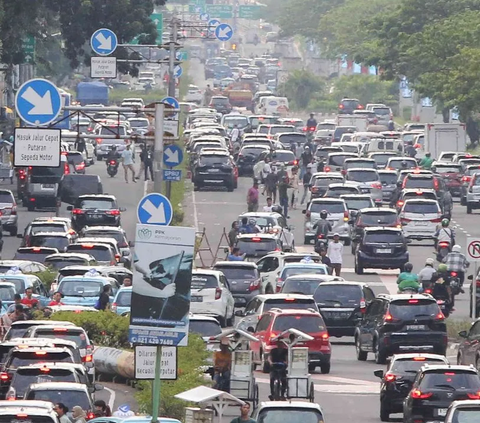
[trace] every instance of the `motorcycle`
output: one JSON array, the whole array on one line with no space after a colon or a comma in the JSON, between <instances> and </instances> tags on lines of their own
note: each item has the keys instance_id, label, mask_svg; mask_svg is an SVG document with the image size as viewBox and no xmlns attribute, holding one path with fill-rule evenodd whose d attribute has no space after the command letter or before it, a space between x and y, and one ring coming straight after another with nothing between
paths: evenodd
<instances>
[{"instance_id":1,"label":"motorcycle","mask_svg":"<svg viewBox=\"0 0 480 423\"><path fill-rule=\"evenodd\" d=\"M436 300L439 307L444 316L447 318L449 317L451 308L450 303L449 301L442 299L438 299Z\"/></svg>"},{"instance_id":2,"label":"motorcycle","mask_svg":"<svg viewBox=\"0 0 480 423\"><path fill-rule=\"evenodd\" d=\"M316 243L315 241L314 251L319 254L322 250L326 250L327 248L327 240L325 235L324 234L320 234L317 238Z\"/></svg>"},{"instance_id":3,"label":"motorcycle","mask_svg":"<svg viewBox=\"0 0 480 423\"><path fill-rule=\"evenodd\" d=\"M452 289L452 295L457 295L461 292L461 288L460 279L457 272L453 271L449 271L447 279L450 285L451 291Z\"/></svg>"},{"instance_id":4,"label":"motorcycle","mask_svg":"<svg viewBox=\"0 0 480 423\"><path fill-rule=\"evenodd\" d=\"M305 127L304 130L306 134L307 138L307 141L311 142L313 139L316 128L314 127Z\"/></svg>"},{"instance_id":5,"label":"motorcycle","mask_svg":"<svg viewBox=\"0 0 480 423\"><path fill-rule=\"evenodd\" d=\"M108 161L107 166L107 172L110 177L114 177L117 174L118 170L119 164L118 160L112 159Z\"/></svg>"},{"instance_id":6,"label":"motorcycle","mask_svg":"<svg viewBox=\"0 0 480 423\"><path fill-rule=\"evenodd\" d=\"M436 260L441 263L446 256L450 253L451 249L451 245L450 241L439 241L436 248L437 251Z\"/></svg>"}]
</instances>

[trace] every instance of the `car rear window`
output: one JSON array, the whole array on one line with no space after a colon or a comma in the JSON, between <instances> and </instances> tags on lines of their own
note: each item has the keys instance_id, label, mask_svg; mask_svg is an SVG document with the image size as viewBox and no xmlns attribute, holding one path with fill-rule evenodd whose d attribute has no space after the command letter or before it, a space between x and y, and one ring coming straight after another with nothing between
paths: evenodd
<instances>
[{"instance_id":1,"label":"car rear window","mask_svg":"<svg viewBox=\"0 0 480 423\"><path fill-rule=\"evenodd\" d=\"M414 320L420 318L435 317L440 312L438 304L434 301L419 299L411 299L407 300L399 300L390 302L389 312L394 319L405 320Z\"/></svg>"},{"instance_id":2,"label":"car rear window","mask_svg":"<svg viewBox=\"0 0 480 423\"><path fill-rule=\"evenodd\" d=\"M70 243L68 237L56 236L47 236L35 235L30 238L29 242L32 247L47 247L56 248L59 252L63 252Z\"/></svg>"},{"instance_id":3,"label":"car rear window","mask_svg":"<svg viewBox=\"0 0 480 423\"><path fill-rule=\"evenodd\" d=\"M408 201L405 205L403 211L406 212L414 213L419 214L432 214L437 213L439 212L439 208L437 204L435 203L424 203L420 202Z\"/></svg>"},{"instance_id":4,"label":"car rear window","mask_svg":"<svg viewBox=\"0 0 480 423\"><path fill-rule=\"evenodd\" d=\"M355 107L359 104L358 100L343 100L342 99L341 104L347 107Z\"/></svg>"},{"instance_id":5,"label":"car rear window","mask_svg":"<svg viewBox=\"0 0 480 423\"><path fill-rule=\"evenodd\" d=\"M440 370L430 371L424 374L420 381L419 388L424 389L443 389L447 388L462 389L469 389L478 391L480 388L480 379L477 374L470 371L465 371L447 368Z\"/></svg>"},{"instance_id":6,"label":"car rear window","mask_svg":"<svg viewBox=\"0 0 480 423\"><path fill-rule=\"evenodd\" d=\"M390 225L394 224L397 220L397 213L386 213L381 211L377 212L374 212L366 212L362 213L360 220L363 225L367 225L380 226Z\"/></svg>"},{"instance_id":7,"label":"car rear window","mask_svg":"<svg viewBox=\"0 0 480 423\"><path fill-rule=\"evenodd\" d=\"M373 232L370 232L365 235L365 243L377 243L386 244L403 243L404 239L400 232L384 231L377 231Z\"/></svg>"},{"instance_id":8,"label":"car rear window","mask_svg":"<svg viewBox=\"0 0 480 423\"><path fill-rule=\"evenodd\" d=\"M301 280L291 280L287 279L283 284L281 292L284 293L292 293L308 295L313 295L313 294L321 282L317 279L310 280L306 278Z\"/></svg>"},{"instance_id":9,"label":"car rear window","mask_svg":"<svg viewBox=\"0 0 480 423\"><path fill-rule=\"evenodd\" d=\"M115 301L117 305L117 306L124 307L130 307L131 303L132 291L123 291L125 292L120 292L117 296Z\"/></svg>"},{"instance_id":10,"label":"car rear window","mask_svg":"<svg viewBox=\"0 0 480 423\"><path fill-rule=\"evenodd\" d=\"M299 143L304 144L306 141L306 136L302 134L287 134L279 136L279 140L282 144L286 144L291 145L292 143L299 144Z\"/></svg>"},{"instance_id":11,"label":"car rear window","mask_svg":"<svg viewBox=\"0 0 480 423\"><path fill-rule=\"evenodd\" d=\"M432 178L410 178L407 176L405 180L405 188L414 188L433 189L434 187L434 179Z\"/></svg>"},{"instance_id":12,"label":"car rear window","mask_svg":"<svg viewBox=\"0 0 480 423\"><path fill-rule=\"evenodd\" d=\"M84 259L77 258L79 259L71 258L67 259L59 258L52 258L44 261L44 264L49 267L56 270L59 270L63 268L68 266L81 265L85 265L87 264Z\"/></svg>"},{"instance_id":13,"label":"car rear window","mask_svg":"<svg viewBox=\"0 0 480 423\"><path fill-rule=\"evenodd\" d=\"M117 242L119 248L124 248L128 247L128 243L127 241L124 233L119 231L100 231L90 230L85 232L84 236L88 238L90 237L93 238L114 238Z\"/></svg>"},{"instance_id":14,"label":"car rear window","mask_svg":"<svg viewBox=\"0 0 480 423\"><path fill-rule=\"evenodd\" d=\"M371 110L377 115L382 115L380 116L390 115L391 112L389 108L384 108L376 107Z\"/></svg>"},{"instance_id":15,"label":"car rear window","mask_svg":"<svg viewBox=\"0 0 480 423\"><path fill-rule=\"evenodd\" d=\"M67 232L67 227L63 224L36 224L31 226L31 231L30 231L32 235L42 232L48 232L63 233Z\"/></svg>"},{"instance_id":16,"label":"car rear window","mask_svg":"<svg viewBox=\"0 0 480 423\"><path fill-rule=\"evenodd\" d=\"M121 125L122 126L107 126L109 127L102 126L100 131L100 135L126 135L125 127Z\"/></svg>"},{"instance_id":17,"label":"car rear window","mask_svg":"<svg viewBox=\"0 0 480 423\"><path fill-rule=\"evenodd\" d=\"M347 209L352 210L359 210L365 208L373 207L372 201L369 199L358 199L350 198L352 199L347 199L345 200L347 207Z\"/></svg>"},{"instance_id":18,"label":"car rear window","mask_svg":"<svg viewBox=\"0 0 480 423\"><path fill-rule=\"evenodd\" d=\"M191 289L195 289L216 288L219 286L218 281L216 277L212 275L192 275Z\"/></svg>"},{"instance_id":19,"label":"car rear window","mask_svg":"<svg viewBox=\"0 0 480 423\"><path fill-rule=\"evenodd\" d=\"M47 401L55 404L60 402L64 403L70 410L74 406L78 405L84 410L89 410L92 408L86 392L78 390L42 390L41 388L29 392L26 399L31 400L38 400Z\"/></svg>"},{"instance_id":20,"label":"car rear window","mask_svg":"<svg viewBox=\"0 0 480 423\"><path fill-rule=\"evenodd\" d=\"M14 199L11 193L3 191L4 192L0 191L0 203L7 204L12 204L14 203Z\"/></svg>"},{"instance_id":21,"label":"car rear window","mask_svg":"<svg viewBox=\"0 0 480 423\"><path fill-rule=\"evenodd\" d=\"M351 285L344 285L340 284L336 285L324 285L320 284L314 294L314 299L319 307L355 307L359 306L362 295L362 291L359 286Z\"/></svg>"},{"instance_id":22,"label":"car rear window","mask_svg":"<svg viewBox=\"0 0 480 423\"><path fill-rule=\"evenodd\" d=\"M70 370L65 369L45 368L40 369L36 368L31 369L23 368L16 372L12 380L11 386L15 389L17 397L23 395L30 384L36 383L59 382L78 382L78 378L76 377L75 373Z\"/></svg>"},{"instance_id":23,"label":"car rear window","mask_svg":"<svg viewBox=\"0 0 480 423\"><path fill-rule=\"evenodd\" d=\"M61 293L65 296L77 297L81 298L86 297L99 297L104 285L101 281L85 280L81 279L75 280L61 280L58 290Z\"/></svg>"},{"instance_id":24,"label":"car rear window","mask_svg":"<svg viewBox=\"0 0 480 423\"><path fill-rule=\"evenodd\" d=\"M114 208L115 208L115 203L113 200L107 199L81 199L77 207L83 209L93 209L108 210Z\"/></svg>"},{"instance_id":25,"label":"car rear window","mask_svg":"<svg viewBox=\"0 0 480 423\"><path fill-rule=\"evenodd\" d=\"M16 252L14 256L14 260L26 260L33 261L41 263L44 263L45 258L49 255L53 253L52 251L49 252L45 254L39 253L26 253ZM63 250L58 250L61 251Z\"/></svg>"},{"instance_id":26,"label":"car rear window","mask_svg":"<svg viewBox=\"0 0 480 423\"><path fill-rule=\"evenodd\" d=\"M326 213L332 214L336 214L343 213L346 211L345 204L343 201L341 202L315 202L311 203L310 208L310 212L315 213L319 213L324 210L328 212Z\"/></svg>"},{"instance_id":27,"label":"car rear window","mask_svg":"<svg viewBox=\"0 0 480 423\"><path fill-rule=\"evenodd\" d=\"M349 155L329 155L328 160L328 164L336 166L343 166L344 163L347 158L351 158L353 156Z\"/></svg>"},{"instance_id":28,"label":"car rear window","mask_svg":"<svg viewBox=\"0 0 480 423\"><path fill-rule=\"evenodd\" d=\"M274 154L273 161L286 162L294 161L295 160L295 156L293 153L293 152L288 151L284 151L282 152L277 152Z\"/></svg>"},{"instance_id":29,"label":"car rear window","mask_svg":"<svg viewBox=\"0 0 480 423\"><path fill-rule=\"evenodd\" d=\"M229 163L229 157L225 155L201 155L200 158L199 162L200 166L205 166L224 165L228 165Z\"/></svg>"},{"instance_id":30,"label":"car rear window","mask_svg":"<svg viewBox=\"0 0 480 423\"><path fill-rule=\"evenodd\" d=\"M298 266L293 267L290 267L284 268L282 272L281 273L282 279L285 279L284 280L289 277L297 275L310 274L327 274L324 267L322 266Z\"/></svg>"},{"instance_id":31,"label":"car rear window","mask_svg":"<svg viewBox=\"0 0 480 423\"><path fill-rule=\"evenodd\" d=\"M339 197L340 195L349 194L354 194L359 192L357 188L355 187L348 187L342 186L344 187L329 187L326 197L332 196L335 197Z\"/></svg>"},{"instance_id":32,"label":"car rear window","mask_svg":"<svg viewBox=\"0 0 480 423\"><path fill-rule=\"evenodd\" d=\"M258 423L288 423L292 422L315 423L323 422L324 418L318 410L290 407L286 408L282 407L275 408L269 407L260 411L257 420Z\"/></svg>"},{"instance_id":33,"label":"car rear window","mask_svg":"<svg viewBox=\"0 0 480 423\"><path fill-rule=\"evenodd\" d=\"M68 157L68 163L73 164L79 164L83 162L84 160L84 159L81 153L68 153L67 159Z\"/></svg>"},{"instance_id":34,"label":"car rear window","mask_svg":"<svg viewBox=\"0 0 480 423\"><path fill-rule=\"evenodd\" d=\"M43 351L39 350L34 352L17 352L13 353L13 356L8 367L9 368L15 369L19 367L41 362L64 362L73 363L72 357L70 353L68 352L49 353L43 354Z\"/></svg>"},{"instance_id":35,"label":"car rear window","mask_svg":"<svg viewBox=\"0 0 480 423\"><path fill-rule=\"evenodd\" d=\"M291 329L296 329L306 333L314 333L321 332L326 330L325 324L323 320L320 316L300 315L281 315L276 318L274 323L272 329L277 332L282 332Z\"/></svg>"},{"instance_id":36,"label":"car rear window","mask_svg":"<svg viewBox=\"0 0 480 423\"><path fill-rule=\"evenodd\" d=\"M370 157L376 162L376 163L380 165L385 166L388 161L394 154L390 155L386 154L377 154L379 155L374 155Z\"/></svg>"},{"instance_id":37,"label":"car rear window","mask_svg":"<svg viewBox=\"0 0 480 423\"><path fill-rule=\"evenodd\" d=\"M333 178L323 177L321 178L316 178L315 181L315 186L317 186L328 187L330 184L335 183L341 183L343 182L343 178L341 177Z\"/></svg>"},{"instance_id":38,"label":"car rear window","mask_svg":"<svg viewBox=\"0 0 480 423\"><path fill-rule=\"evenodd\" d=\"M464 408L458 408L453 412L452 421L456 423L474 423L480 421L480 406L474 407L468 406Z\"/></svg>"},{"instance_id":39,"label":"car rear window","mask_svg":"<svg viewBox=\"0 0 480 423\"><path fill-rule=\"evenodd\" d=\"M358 160L351 161L349 160L344 163L346 169L359 168L370 169L374 169L376 165L376 163L374 162L362 160Z\"/></svg>"},{"instance_id":40,"label":"car rear window","mask_svg":"<svg viewBox=\"0 0 480 423\"><path fill-rule=\"evenodd\" d=\"M192 318L189 323L189 332L197 333L201 336L215 336L221 334L222 330L219 324L211 321L192 320Z\"/></svg>"},{"instance_id":41,"label":"car rear window","mask_svg":"<svg viewBox=\"0 0 480 423\"><path fill-rule=\"evenodd\" d=\"M255 147L245 147L240 151L240 155L247 156L251 155L252 156L257 156L261 154L262 152L267 151L265 148Z\"/></svg>"},{"instance_id":42,"label":"car rear window","mask_svg":"<svg viewBox=\"0 0 480 423\"><path fill-rule=\"evenodd\" d=\"M443 174L448 173L458 173L462 171L462 167L460 165L456 165L453 164L449 165L435 165L435 173Z\"/></svg>"},{"instance_id":43,"label":"car rear window","mask_svg":"<svg viewBox=\"0 0 480 423\"><path fill-rule=\"evenodd\" d=\"M83 349L87 347L86 337L84 332L80 330L72 329L65 330L65 328L58 327L60 328L48 329L37 329L35 333L35 338L48 338L52 339L55 338L62 339L75 342L78 348Z\"/></svg>"},{"instance_id":44,"label":"car rear window","mask_svg":"<svg viewBox=\"0 0 480 423\"><path fill-rule=\"evenodd\" d=\"M421 367L426 364L434 364L432 365L444 364L445 362L444 360L422 357L415 357L408 359L399 359L395 360L391 368L390 367L390 372L399 373L407 373L416 374Z\"/></svg>"},{"instance_id":45,"label":"car rear window","mask_svg":"<svg viewBox=\"0 0 480 423\"><path fill-rule=\"evenodd\" d=\"M378 175L376 172L364 171L358 171L354 170L352 171L348 171L347 177L346 179L350 181L363 182L371 182L378 181L379 179Z\"/></svg>"},{"instance_id":46,"label":"car rear window","mask_svg":"<svg viewBox=\"0 0 480 423\"><path fill-rule=\"evenodd\" d=\"M403 202L404 201L411 199L416 199L420 198L422 199L437 200L436 194L432 192L424 191L418 191L420 192L415 192L405 193L403 198Z\"/></svg>"},{"instance_id":47,"label":"car rear window","mask_svg":"<svg viewBox=\"0 0 480 423\"><path fill-rule=\"evenodd\" d=\"M57 419L53 420L50 416L44 416L27 414L26 418L19 419L17 414L2 414L0 417L0 423L56 423Z\"/></svg>"},{"instance_id":48,"label":"car rear window","mask_svg":"<svg viewBox=\"0 0 480 423\"><path fill-rule=\"evenodd\" d=\"M382 184L392 185L396 183L397 181L397 175L393 173L379 173L380 180Z\"/></svg>"},{"instance_id":49,"label":"car rear window","mask_svg":"<svg viewBox=\"0 0 480 423\"><path fill-rule=\"evenodd\" d=\"M78 244L72 244L67 247L67 252L78 252L85 253L89 254L93 256L97 262L101 262L112 261L113 257L110 248L107 246L100 245Z\"/></svg>"},{"instance_id":50,"label":"car rear window","mask_svg":"<svg viewBox=\"0 0 480 423\"><path fill-rule=\"evenodd\" d=\"M412 160L403 160L399 159L397 160L391 160L388 165L390 168L398 170L399 169L406 168L404 169L416 168L418 165L416 161ZM405 163L405 167L401 165L403 164L401 163Z\"/></svg>"},{"instance_id":51,"label":"car rear window","mask_svg":"<svg viewBox=\"0 0 480 423\"><path fill-rule=\"evenodd\" d=\"M240 249L240 253L245 253L248 255L259 253L270 252L276 250L277 244L274 239L265 239L259 238L259 241L251 239L239 239L236 246Z\"/></svg>"},{"instance_id":52,"label":"car rear window","mask_svg":"<svg viewBox=\"0 0 480 423\"><path fill-rule=\"evenodd\" d=\"M227 266L224 267L220 266L215 266L215 270L222 271L226 277L228 281L237 280L253 280L257 278L258 274L257 270L253 268L249 268L242 266L237 267Z\"/></svg>"}]
</instances>

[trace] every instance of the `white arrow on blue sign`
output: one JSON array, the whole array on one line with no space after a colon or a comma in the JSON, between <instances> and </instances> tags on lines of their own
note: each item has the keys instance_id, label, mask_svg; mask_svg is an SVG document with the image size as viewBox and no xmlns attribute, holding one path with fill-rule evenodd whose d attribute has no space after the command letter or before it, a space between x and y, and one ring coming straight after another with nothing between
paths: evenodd
<instances>
[{"instance_id":1,"label":"white arrow on blue sign","mask_svg":"<svg viewBox=\"0 0 480 423\"><path fill-rule=\"evenodd\" d=\"M116 49L118 44L118 40L116 34L111 30L106 28L102 28L94 32L91 38L91 42L90 42L92 50L97 54L102 56L106 56L112 54Z\"/></svg>"},{"instance_id":2,"label":"white arrow on blue sign","mask_svg":"<svg viewBox=\"0 0 480 423\"><path fill-rule=\"evenodd\" d=\"M200 16L200 20L203 21L208 21L210 17L208 13L201 13Z\"/></svg>"},{"instance_id":3,"label":"white arrow on blue sign","mask_svg":"<svg viewBox=\"0 0 480 423\"><path fill-rule=\"evenodd\" d=\"M169 96L170 97L166 97L161 100L161 103L165 103L171 105L173 108L178 109L179 109L179 103L177 99Z\"/></svg>"},{"instance_id":4,"label":"white arrow on blue sign","mask_svg":"<svg viewBox=\"0 0 480 423\"><path fill-rule=\"evenodd\" d=\"M175 145L170 145L164 149L164 153L163 158L164 164L169 167L174 167L179 165L183 160L183 152L181 148L179 146Z\"/></svg>"},{"instance_id":5,"label":"white arrow on blue sign","mask_svg":"<svg viewBox=\"0 0 480 423\"><path fill-rule=\"evenodd\" d=\"M174 69L174 74L175 78L179 78L183 73L183 69L182 68L180 65L176 65Z\"/></svg>"},{"instance_id":6,"label":"white arrow on blue sign","mask_svg":"<svg viewBox=\"0 0 480 423\"><path fill-rule=\"evenodd\" d=\"M209 29L214 29L219 25L222 23L217 19L210 19L208 23Z\"/></svg>"},{"instance_id":7,"label":"white arrow on blue sign","mask_svg":"<svg viewBox=\"0 0 480 423\"><path fill-rule=\"evenodd\" d=\"M38 126L47 125L55 120L61 111L62 105L62 101L60 93L57 87L50 81L43 79L33 79L24 83L17 92L15 100L15 104L18 115L28 125Z\"/></svg>"},{"instance_id":8,"label":"white arrow on blue sign","mask_svg":"<svg viewBox=\"0 0 480 423\"><path fill-rule=\"evenodd\" d=\"M230 40L233 36L233 29L230 25L223 23L219 25L218 25L215 30L215 34L216 38L220 41L226 41Z\"/></svg>"},{"instance_id":9,"label":"white arrow on blue sign","mask_svg":"<svg viewBox=\"0 0 480 423\"><path fill-rule=\"evenodd\" d=\"M137 216L139 223L166 226L170 224L173 217L173 208L168 198L158 193L150 193L142 198L139 203L137 209Z\"/></svg>"}]
</instances>

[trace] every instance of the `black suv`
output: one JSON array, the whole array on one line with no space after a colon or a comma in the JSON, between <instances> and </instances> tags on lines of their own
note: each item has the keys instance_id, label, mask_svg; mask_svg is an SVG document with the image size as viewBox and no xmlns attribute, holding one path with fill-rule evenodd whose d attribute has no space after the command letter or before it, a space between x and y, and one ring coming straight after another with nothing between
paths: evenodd
<instances>
[{"instance_id":1,"label":"black suv","mask_svg":"<svg viewBox=\"0 0 480 423\"><path fill-rule=\"evenodd\" d=\"M380 419L385 422L389 420L390 414L403 412L403 401L410 391L419 369L426 364L449 364L448 360L445 356L434 354L405 353L407 354L397 354L392 357L385 372L382 370L375 370L373 374L381 379L380 396Z\"/></svg>"},{"instance_id":2,"label":"black suv","mask_svg":"<svg viewBox=\"0 0 480 423\"><path fill-rule=\"evenodd\" d=\"M208 185L226 187L229 192L234 191L234 166L230 157L229 154L223 151L213 151L201 154L196 162L195 162L192 174L192 181L194 185L194 190L198 190L204 186Z\"/></svg>"},{"instance_id":3,"label":"black suv","mask_svg":"<svg viewBox=\"0 0 480 423\"><path fill-rule=\"evenodd\" d=\"M227 114L231 112L232 111L232 107L229 101L229 98L224 96L213 96L210 102L209 107L213 108L218 112L223 114Z\"/></svg>"},{"instance_id":4,"label":"black suv","mask_svg":"<svg viewBox=\"0 0 480 423\"><path fill-rule=\"evenodd\" d=\"M368 305L375 299L375 295L373 291L367 284L358 282L324 282L319 284L313 296L323 317L330 335L337 337L354 335L356 326L361 319Z\"/></svg>"},{"instance_id":5,"label":"black suv","mask_svg":"<svg viewBox=\"0 0 480 423\"><path fill-rule=\"evenodd\" d=\"M361 110L365 108L359 103L361 102L357 99L353 99L345 98L340 101L340 103L338 107L338 113L341 114L353 114L354 110Z\"/></svg>"},{"instance_id":6,"label":"black suv","mask_svg":"<svg viewBox=\"0 0 480 423\"><path fill-rule=\"evenodd\" d=\"M121 222L121 213L127 209L119 207L116 198L111 195L83 195L78 197L73 206L68 206L67 210L71 211L72 227L78 232L86 226L120 226Z\"/></svg>"},{"instance_id":7,"label":"black suv","mask_svg":"<svg viewBox=\"0 0 480 423\"><path fill-rule=\"evenodd\" d=\"M419 421L425 422L430 421L439 421L443 422L450 404L454 401L461 400L465 400L480 399L480 379L477 370L472 366L430 365L425 365L418 372L411 390L404 401L403 406L404 417L402 422L411 423Z\"/></svg>"},{"instance_id":8,"label":"black suv","mask_svg":"<svg viewBox=\"0 0 480 423\"><path fill-rule=\"evenodd\" d=\"M391 269L397 268L403 271L404 266L409 260L409 254L407 248L408 241L404 236L402 230L398 228L376 227L364 228L364 233L353 240L358 244L355 251L355 274L364 274L364 268Z\"/></svg>"},{"instance_id":9,"label":"black suv","mask_svg":"<svg viewBox=\"0 0 480 423\"><path fill-rule=\"evenodd\" d=\"M359 361L366 361L369 352L374 352L377 364L385 364L387 357L400 352L433 352L438 354L445 355L448 341L445 319L436 301L432 296L425 294L398 294L394 295L380 294L368 307L354 334L357 357Z\"/></svg>"},{"instance_id":10,"label":"black suv","mask_svg":"<svg viewBox=\"0 0 480 423\"><path fill-rule=\"evenodd\" d=\"M245 175L249 175L253 174L253 168L256 162L258 161L261 154L269 151L268 148L263 145L248 144L248 145L242 147L237 157L237 162L238 172L239 176Z\"/></svg>"}]
</instances>

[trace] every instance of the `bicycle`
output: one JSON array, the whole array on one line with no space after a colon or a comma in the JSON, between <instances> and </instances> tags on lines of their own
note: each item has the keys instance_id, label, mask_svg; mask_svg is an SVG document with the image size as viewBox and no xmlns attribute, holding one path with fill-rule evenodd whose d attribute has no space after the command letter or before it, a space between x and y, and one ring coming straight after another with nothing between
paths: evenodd
<instances>
[{"instance_id":1,"label":"bicycle","mask_svg":"<svg viewBox=\"0 0 480 423\"><path fill-rule=\"evenodd\" d=\"M282 392L282 380L285 380L287 372L286 369L286 363L280 362L275 362L271 365L273 373L274 371L273 390L272 401L279 401L283 399Z\"/></svg>"}]
</instances>

